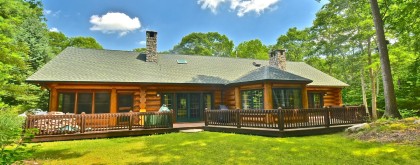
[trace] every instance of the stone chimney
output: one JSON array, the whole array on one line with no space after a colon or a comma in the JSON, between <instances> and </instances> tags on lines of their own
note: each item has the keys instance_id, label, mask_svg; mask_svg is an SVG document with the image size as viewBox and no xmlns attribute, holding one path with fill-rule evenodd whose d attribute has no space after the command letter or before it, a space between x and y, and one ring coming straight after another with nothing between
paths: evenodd
<instances>
[{"instance_id":1,"label":"stone chimney","mask_svg":"<svg viewBox=\"0 0 420 165\"><path fill-rule=\"evenodd\" d=\"M285 55L286 50L282 49L280 50L275 50L271 52L269 61L269 65L275 67L276 67L282 70L286 70L286 53Z\"/></svg>"},{"instance_id":2,"label":"stone chimney","mask_svg":"<svg viewBox=\"0 0 420 165\"><path fill-rule=\"evenodd\" d=\"M157 45L157 32L153 31L146 31L146 47L147 51L146 58L146 62L153 62L157 63L158 62Z\"/></svg>"}]
</instances>

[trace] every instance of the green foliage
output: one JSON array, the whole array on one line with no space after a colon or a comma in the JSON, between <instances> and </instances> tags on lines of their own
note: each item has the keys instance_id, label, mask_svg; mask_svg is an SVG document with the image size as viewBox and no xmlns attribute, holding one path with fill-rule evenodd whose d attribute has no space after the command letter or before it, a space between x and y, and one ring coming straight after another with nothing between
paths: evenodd
<instances>
[{"instance_id":1,"label":"green foliage","mask_svg":"<svg viewBox=\"0 0 420 165\"><path fill-rule=\"evenodd\" d=\"M412 109L411 110L407 109L399 109L399 111L403 118L418 117L420 117L420 110L416 110Z\"/></svg>"},{"instance_id":2,"label":"green foliage","mask_svg":"<svg viewBox=\"0 0 420 165\"><path fill-rule=\"evenodd\" d=\"M68 46L73 47L84 48L99 49L103 49L103 48L94 38L90 37L74 37L69 39L69 43Z\"/></svg>"},{"instance_id":3,"label":"green foliage","mask_svg":"<svg viewBox=\"0 0 420 165\"><path fill-rule=\"evenodd\" d=\"M0 0L0 71L0 108L11 106L19 106L27 108L32 108L38 106L36 105L42 101L38 99L38 93L42 91L37 87L33 85L29 85L24 82L27 76L35 71L49 60L49 49L46 38L47 29L44 22L43 24L42 8L40 1L4 0Z\"/></svg>"},{"instance_id":4,"label":"green foliage","mask_svg":"<svg viewBox=\"0 0 420 165\"><path fill-rule=\"evenodd\" d=\"M299 30L295 27L291 28L290 28L286 34L279 37L275 46L278 49L287 49L287 60L290 61L303 61L304 57L310 54L310 49L312 45L313 47L314 42L308 42L310 38L309 29Z\"/></svg>"},{"instance_id":5,"label":"green foliage","mask_svg":"<svg viewBox=\"0 0 420 165\"><path fill-rule=\"evenodd\" d=\"M210 32L206 33L192 33L182 38L181 42L173 47L170 53L183 54L195 55L212 56L217 56L226 57L231 56L232 51L234 46L233 41L229 40L226 35L222 35L216 32Z\"/></svg>"},{"instance_id":6,"label":"green foliage","mask_svg":"<svg viewBox=\"0 0 420 165\"><path fill-rule=\"evenodd\" d=\"M147 53L147 48L137 48L133 49L133 51L144 53Z\"/></svg>"},{"instance_id":7,"label":"green foliage","mask_svg":"<svg viewBox=\"0 0 420 165\"><path fill-rule=\"evenodd\" d=\"M31 156L34 151L34 147L27 147L25 143L29 141L33 137L35 130L27 130L23 131L22 127L24 120L24 118L18 116L14 110L0 108L0 144L1 148L0 157L0 164L11 164L17 161L23 160Z\"/></svg>"},{"instance_id":8,"label":"green foliage","mask_svg":"<svg viewBox=\"0 0 420 165\"><path fill-rule=\"evenodd\" d=\"M49 40L49 45L51 48L52 53L55 55L59 54L62 51L67 47L68 47L69 43L69 39L61 32L54 32L50 31L48 34Z\"/></svg>"},{"instance_id":9,"label":"green foliage","mask_svg":"<svg viewBox=\"0 0 420 165\"><path fill-rule=\"evenodd\" d=\"M239 57L242 58L262 59L269 59L268 53L269 55L269 49L258 39L253 39L255 40L245 41L243 42L238 45L233 56Z\"/></svg>"}]
</instances>

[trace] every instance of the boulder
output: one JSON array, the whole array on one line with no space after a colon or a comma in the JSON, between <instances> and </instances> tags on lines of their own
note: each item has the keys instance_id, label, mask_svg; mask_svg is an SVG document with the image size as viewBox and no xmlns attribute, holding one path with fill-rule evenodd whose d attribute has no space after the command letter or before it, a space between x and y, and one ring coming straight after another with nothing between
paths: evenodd
<instances>
[{"instance_id":1,"label":"boulder","mask_svg":"<svg viewBox=\"0 0 420 165\"><path fill-rule=\"evenodd\" d=\"M357 124L353 126L346 129L346 132L356 132L369 128L369 124L367 123L363 123L361 124Z\"/></svg>"}]
</instances>

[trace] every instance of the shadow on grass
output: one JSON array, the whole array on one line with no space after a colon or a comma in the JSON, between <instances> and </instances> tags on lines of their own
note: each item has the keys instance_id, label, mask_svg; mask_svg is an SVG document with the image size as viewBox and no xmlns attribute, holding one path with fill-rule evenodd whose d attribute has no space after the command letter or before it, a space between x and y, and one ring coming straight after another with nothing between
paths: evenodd
<instances>
[{"instance_id":1,"label":"shadow on grass","mask_svg":"<svg viewBox=\"0 0 420 165\"><path fill-rule=\"evenodd\" d=\"M228 144L234 142L223 140L230 136L236 137L242 135L222 134L213 134L213 136L204 137L198 133L193 133L191 134L186 134L185 138L172 138L169 136L176 136L175 134L171 135L164 135L167 136L164 140L153 140L145 141L147 149L134 149L126 150L124 153L142 158L135 160L126 163L130 165L143 164L183 164L187 162L187 164L218 164L235 163L237 159L243 162L253 161L260 159L253 149L246 148L249 145L230 148L227 150L220 151L221 146L227 146ZM208 162L202 162L204 158Z\"/></svg>"},{"instance_id":2,"label":"shadow on grass","mask_svg":"<svg viewBox=\"0 0 420 165\"><path fill-rule=\"evenodd\" d=\"M59 159L63 160L70 159L78 158L90 152L75 152L69 149L57 149L55 150L44 150L36 152L33 156L34 158L39 159L45 160L52 159Z\"/></svg>"}]
</instances>

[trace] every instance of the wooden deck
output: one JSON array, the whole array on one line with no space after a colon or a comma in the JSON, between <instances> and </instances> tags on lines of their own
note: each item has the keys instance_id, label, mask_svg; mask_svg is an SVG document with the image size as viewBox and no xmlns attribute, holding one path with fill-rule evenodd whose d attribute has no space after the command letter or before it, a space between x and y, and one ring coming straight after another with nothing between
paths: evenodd
<instances>
[{"instance_id":1,"label":"wooden deck","mask_svg":"<svg viewBox=\"0 0 420 165\"><path fill-rule=\"evenodd\" d=\"M173 123L173 112L160 113L156 112L136 113L77 115L56 115L34 116L28 116L25 127L26 129L37 128L39 131L33 140L35 142L102 138L135 136L170 133L190 129L203 129L207 131L236 133L278 137L299 136L323 134L343 131L346 128L358 123L365 122L367 118L363 108L356 107L350 108L303 109L283 110L231 110L225 111L215 110L205 111L205 121L192 123Z\"/></svg>"},{"instance_id":2,"label":"wooden deck","mask_svg":"<svg viewBox=\"0 0 420 165\"><path fill-rule=\"evenodd\" d=\"M243 127L239 128L231 126L205 126L204 122L198 122L194 123L174 123L173 128L156 128L144 129L122 130L118 130L87 133L56 135L47 135L37 136L31 141L36 142L63 141L68 140L94 139L103 138L123 137L134 136L139 136L170 133L179 132L182 130L195 129L202 129L206 131L215 132L219 132L232 133L254 135L274 137L284 137L303 136L325 134L332 133L341 132L345 129L353 125L353 124L342 125L332 126L327 128L323 127L303 128L289 129L282 131L276 130L278 129L261 128Z\"/></svg>"}]
</instances>

